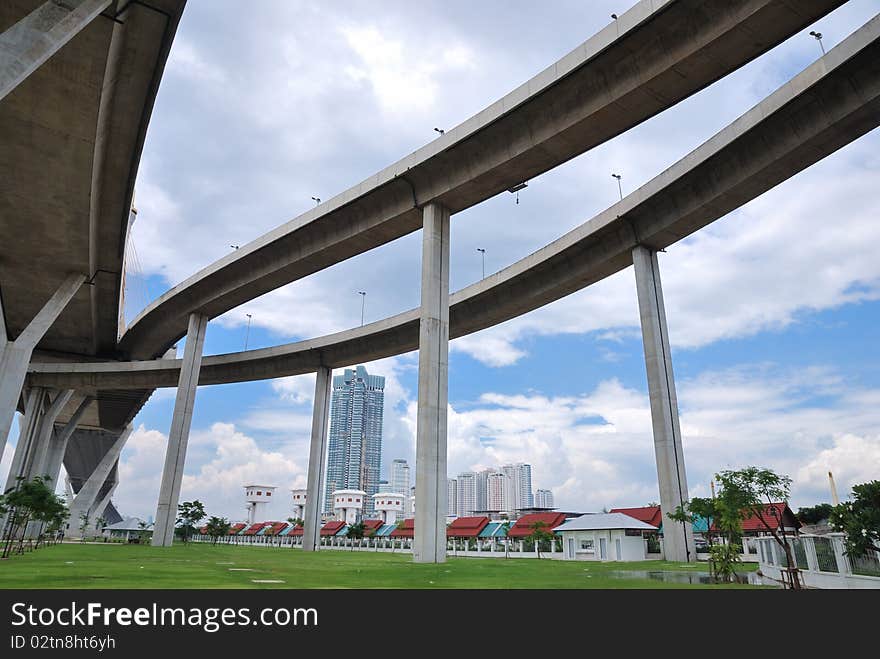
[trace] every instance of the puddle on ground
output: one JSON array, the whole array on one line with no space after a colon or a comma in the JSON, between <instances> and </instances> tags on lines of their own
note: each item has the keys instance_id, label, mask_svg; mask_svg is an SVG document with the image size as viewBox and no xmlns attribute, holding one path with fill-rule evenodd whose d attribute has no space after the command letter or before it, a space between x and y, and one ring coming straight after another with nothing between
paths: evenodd
<instances>
[{"instance_id":1,"label":"puddle on ground","mask_svg":"<svg viewBox=\"0 0 880 659\"><path fill-rule=\"evenodd\" d=\"M665 583L690 584L713 584L710 574L704 571L686 573L673 571L653 570L615 570L607 573L611 578L628 579L651 579L661 581ZM742 584L773 586L778 587L778 583L765 579L753 572L736 575L736 582Z\"/></svg>"}]
</instances>

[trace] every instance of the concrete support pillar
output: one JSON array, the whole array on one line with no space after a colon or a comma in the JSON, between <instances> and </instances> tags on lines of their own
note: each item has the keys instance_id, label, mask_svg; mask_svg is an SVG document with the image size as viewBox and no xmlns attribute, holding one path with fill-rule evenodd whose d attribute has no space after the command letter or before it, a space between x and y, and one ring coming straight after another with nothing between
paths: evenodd
<instances>
[{"instance_id":1,"label":"concrete support pillar","mask_svg":"<svg viewBox=\"0 0 880 659\"><path fill-rule=\"evenodd\" d=\"M93 506L90 512L90 524L94 526L98 519L102 517L113 496L118 485L118 481L111 486L105 495L97 504ZM97 529L99 533L103 530L101 529Z\"/></svg>"},{"instance_id":2,"label":"concrete support pillar","mask_svg":"<svg viewBox=\"0 0 880 659\"><path fill-rule=\"evenodd\" d=\"M25 393L25 410L19 426L19 435L12 461L8 474L4 492L15 488L18 477L23 476L28 455L31 451L34 439L39 429L40 421L44 409L45 389L36 386Z\"/></svg>"},{"instance_id":3,"label":"concrete support pillar","mask_svg":"<svg viewBox=\"0 0 880 659\"><path fill-rule=\"evenodd\" d=\"M6 442L17 407L33 350L86 279L83 275L73 274L66 279L28 325L14 341L9 341L6 333L5 320L2 329L3 339L0 343L0 460L2 460ZM4 69L0 64L0 73Z\"/></svg>"},{"instance_id":4,"label":"concrete support pillar","mask_svg":"<svg viewBox=\"0 0 880 659\"><path fill-rule=\"evenodd\" d=\"M446 558L447 466L447 413L448 379L450 210L432 202L423 208L423 238L421 292L416 467L416 507L413 552L413 560L417 563L443 563Z\"/></svg>"},{"instance_id":5,"label":"concrete support pillar","mask_svg":"<svg viewBox=\"0 0 880 659\"><path fill-rule=\"evenodd\" d=\"M647 375L664 534L666 560L688 562L696 560L692 524L672 522L666 515L688 501L688 492L667 325L656 251L639 245L632 250L644 347Z\"/></svg>"},{"instance_id":6,"label":"concrete support pillar","mask_svg":"<svg viewBox=\"0 0 880 659\"><path fill-rule=\"evenodd\" d=\"M303 547L304 551L316 551L321 547L319 542L321 510L321 497L324 491L325 462L326 458L332 369L322 366L317 370L316 377L307 484L306 504L304 508Z\"/></svg>"},{"instance_id":7,"label":"concrete support pillar","mask_svg":"<svg viewBox=\"0 0 880 659\"><path fill-rule=\"evenodd\" d=\"M106 481L113 467L117 462L122 450L134 427L130 423L121 433L114 443L103 457L87 480L76 495L70 508L69 526L75 533L79 533L80 517L84 515L91 516L94 507L99 493Z\"/></svg>"},{"instance_id":8,"label":"concrete support pillar","mask_svg":"<svg viewBox=\"0 0 880 659\"><path fill-rule=\"evenodd\" d=\"M57 483L60 474L60 470L66 450L69 439L76 428L88 407L94 399L90 396L85 396L68 422L63 429L56 431L49 444L45 465L44 473L51 478L53 483Z\"/></svg>"},{"instance_id":9,"label":"concrete support pillar","mask_svg":"<svg viewBox=\"0 0 880 659\"><path fill-rule=\"evenodd\" d=\"M65 2L47 1L5 31L0 36L0 100L4 97L78 33L111 4L112 0L65 0Z\"/></svg>"},{"instance_id":10,"label":"concrete support pillar","mask_svg":"<svg viewBox=\"0 0 880 659\"><path fill-rule=\"evenodd\" d=\"M182 363L162 479L152 542L153 546L171 546L172 543L186 454L187 445L199 376L208 317L200 314L190 314L188 330Z\"/></svg>"},{"instance_id":11,"label":"concrete support pillar","mask_svg":"<svg viewBox=\"0 0 880 659\"><path fill-rule=\"evenodd\" d=\"M26 466L24 477L29 480L37 476L46 476L47 458L56 419L73 395L73 390L63 390L57 392L42 417L35 437L36 441L34 445L30 461ZM49 486L54 488L54 480Z\"/></svg>"}]
</instances>

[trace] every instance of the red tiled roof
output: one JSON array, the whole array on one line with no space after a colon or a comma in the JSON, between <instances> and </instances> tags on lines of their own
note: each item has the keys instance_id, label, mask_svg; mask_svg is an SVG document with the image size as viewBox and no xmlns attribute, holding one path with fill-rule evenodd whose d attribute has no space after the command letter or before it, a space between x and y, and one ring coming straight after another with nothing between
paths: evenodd
<instances>
[{"instance_id":1,"label":"red tiled roof","mask_svg":"<svg viewBox=\"0 0 880 659\"><path fill-rule=\"evenodd\" d=\"M245 523L236 523L231 526L229 530L229 535L233 535L238 533L247 526Z\"/></svg>"},{"instance_id":2,"label":"red tiled roof","mask_svg":"<svg viewBox=\"0 0 880 659\"><path fill-rule=\"evenodd\" d=\"M802 525L787 504L782 502L770 504L765 504L762 512L758 515L750 514L742 520L742 528L744 532L758 532L767 531L767 525L771 526L775 531L780 525L788 527L800 528ZM771 513L771 509L775 511L775 516ZM717 530L713 522L712 529ZM766 520L766 526L762 520Z\"/></svg>"},{"instance_id":3,"label":"red tiled roof","mask_svg":"<svg viewBox=\"0 0 880 659\"><path fill-rule=\"evenodd\" d=\"M330 521L325 524L321 529L320 534L322 536L333 536L341 530L345 525L345 521Z\"/></svg>"},{"instance_id":4,"label":"red tiled roof","mask_svg":"<svg viewBox=\"0 0 880 659\"><path fill-rule=\"evenodd\" d=\"M410 518L404 520L395 530L391 532L390 537L395 538L414 538L414 519Z\"/></svg>"},{"instance_id":5,"label":"red tiled roof","mask_svg":"<svg viewBox=\"0 0 880 659\"><path fill-rule=\"evenodd\" d=\"M660 506L648 506L632 508L611 508L610 513L621 513L648 524L660 528L662 521L662 516Z\"/></svg>"},{"instance_id":6,"label":"red tiled roof","mask_svg":"<svg viewBox=\"0 0 880 659\"><path fill-rule=\"evenodd\" d=\"M304 529L302 525L297 524L289 529L285 535L290 536L302 536L304 533Z\"/></svg>"},{"instance_id":7,"label":"red tiled roof","mask_svg":"<svg viewBox=\"0 0 880 659\"><path fill-rule=\"evenodd\" d=\"M286 522L268 522L264 525L270 527L262 535L273 536L277 534L282 530L287 527L288 523Z\"/></svg>"},{"instance_id":8,"label":"red tiled roof","mask_svg":"<svg viewBox=\"0 0 880 659\"><path fill-rule=\"evenodd\" d=\"M265 522L255 523L250 526L244 531L242 535L254 535L264 527L269 525L271 523Z\"/></svg>"},{"instance_id":9,"label":"red tiled roof","mask_svg":"<svg viewBox=\"0 0 880 659\"><path fill-rule=\"evenodd\" d=\"M516 522L510 529L508 533L508 537L513 538L522 538L527 537L533 533L535 523L544 523L544 530L549 531L565 522L565 515L562 513L536 513L524 515L519 518Z\"/></svg>"},{"instance_id":10,"label":"red tiled roof","mask_svg":"<svg viewBox=\"0 0 880 659\"><path fill-rule=\"evenodd\" d=\"M383 524L382 520L378 519L371 519L367 520L363 520L364 530L364 537L371 537Z\"/></svg>"},{"instance_id":11,"label":"red tiled roof","mask_svg":"<svg viewBox=\"0 0 880 659\"><path fill-rule=\"evenodd\" d=\"M447 537L464 538L475 538L489 524L489 518L485 516L475 516L471 517L460 517L455 519L447 528Z\"/></svg>"}]
</instances>

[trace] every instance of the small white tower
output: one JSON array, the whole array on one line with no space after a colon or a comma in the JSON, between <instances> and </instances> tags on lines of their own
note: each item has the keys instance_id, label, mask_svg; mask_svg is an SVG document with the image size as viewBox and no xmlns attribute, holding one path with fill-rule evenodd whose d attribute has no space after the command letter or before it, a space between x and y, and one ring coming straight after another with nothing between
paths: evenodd
<instances>
[{"instance_id":1,"label":"small white tower","mask_svg":"<svg viewBox=\"0 0 880 659\"><path fill-rule=\"evenodd\" d=\"M374 510L378 513L385 524L395 524L398 519L404 518L405 501L407 497L403 494L395 493L384 492L373 495L374 505Z\"/></svg>"},{"instance_id":2,"label":"small white tower","mask_svg":"<svg viewBox=\"0 0 880 659\"><path fill-rule=\"evenodd\" d=\"M304 519L304 515L307 496L307 489L291 489L293 500L293 508L294 518Z\"/></svg>"},{"instance_id":3,"label":"small white tower","mask_svg":"<svg viewBox=\"0 0 880 659\"><path fill-rule=\"evenodd\" d=\"M366 496L366 492L361 490L336 490L332 494L334 513L335 511L338 520L343 521L347 524L353 524L357 522L364 507L364 503Z\"/></svg>"},{"instance_id":4,"label":"small white tower","mask_svg":"<svg viewBox=\"0 0 880 659\"><path fill-rule=\"evenodd\" d=\"M245 495L247 504L246 508L248 512L248 523L253 524L265 517L265 512L266 504L272 501L275 486L255 485L244 485Z\"/></svg>"}]
</instances>

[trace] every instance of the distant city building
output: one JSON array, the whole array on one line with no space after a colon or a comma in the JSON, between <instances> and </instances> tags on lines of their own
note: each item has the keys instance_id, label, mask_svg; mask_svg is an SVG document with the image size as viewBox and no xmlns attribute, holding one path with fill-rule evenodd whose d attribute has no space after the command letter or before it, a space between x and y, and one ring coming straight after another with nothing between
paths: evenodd
<instances>
[{"instance_id":1,"label":"distant city building","mask_svg":"<svg viewBox=\"0 0 880 659\"><path fill-rule=\"evenodd\" d=\"M457 515L457 480L447 478L447 516L453 516Z\"/></svg>"},{"instance_id":2,"label":"distant city building","mask_svg":"<svg viewBox=\"0 0 880 659\"><path fill-rule=\"evenodd\" d=\"M456 515L460 517L472 516L475 510L476 496L476 487L477 481L476 474L472 472L463 472L457 476L456 497Z\"/></svg>"},{"instance_id":3,"label":"distant city building","mask_svg":"<svg viewBox=\"0 0 880 659\"><path fill-rule=\"evenodd\" d=\"M510 512L533 507L534 503L531 482L531 465L522 463L502 465L501 470L505 477L504 504L504 509Z\"/></svg>"},{"instance_id":4,"label":"distant city building","mask_svg":"<svg viewBox=\"0 0 880 659\"><path fill-rule=\"evenodd\" d=\"M486 510L491 511L500 511L504 510L504 488L505 478L504 473L496 472L487 475L487 499Z\"/></svg>"},{"instance_id":5,"label":"distant city building","mask_svg":"<svg viewBox=\"0 0 880 659\"><path fill-rule=\"evenodd\" d=\"M365 506L364 513L368 518L373 512L373 496L379 489L381 459L385 377L370 374L360 365L353 369L345 369L344 374L333 378L327 474L325 488L324 512L329 514L333 509L331 493L337 490L361 490L365 492Z\"/></svg>"},{"instance_id":6,"label":"distant city building","mask_svg":"<svg viewBox=\"0 0 880 659\"><path fill-rule=\"evenodd\" d=\"M484 511L488 509L488 478L490 474L495 473L496 470L492 469L486 469L476 474L476 494L474 511Z\"/></svg>"},{"instance_id":7,"label":"distant city building","mask_svg":"<svg viewBox=\"0 0 880 659\"><path fill-rule=\"evenodd\" d=\"M539 489L535 492L534 503L534 508L554 508L554 500L552 491L545 489Z\"/></svg>"},{"instance_id":8,"label":"distant city building","mask_svg":"<svg viewBox=\"0 0 880 659\"><path fill-rule=\"evenodd\" d=\"M410 468L406 460L400 459L394 459L391 465L390 484L389 492L395 492L406 496L409 492L411 484L410 475Z\"/></svg>"}]
</instances>

